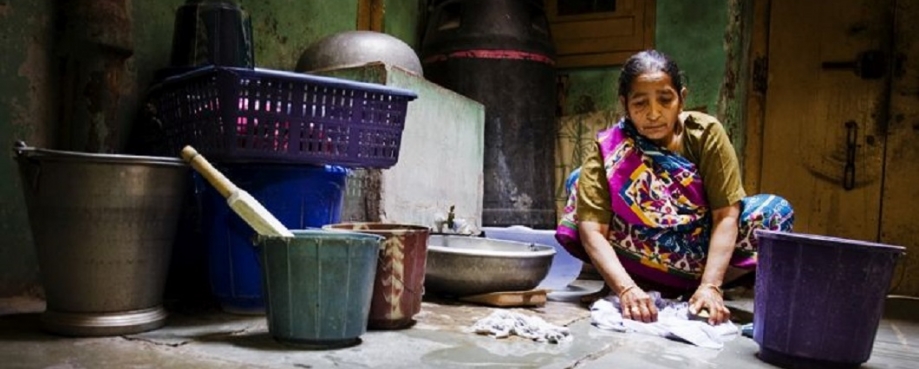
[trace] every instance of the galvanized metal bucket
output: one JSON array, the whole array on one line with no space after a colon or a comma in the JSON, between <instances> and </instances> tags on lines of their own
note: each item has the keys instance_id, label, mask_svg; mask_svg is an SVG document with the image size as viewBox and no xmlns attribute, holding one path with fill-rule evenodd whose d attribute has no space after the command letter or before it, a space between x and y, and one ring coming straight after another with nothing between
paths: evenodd
<instances>
[{"instance_id":1,"label":"galvanized metal bucket","mask_svg":"<svg viewBox=\"0 0 919 369\"><path fill-rule=\"evenodd\" d=\"M15 147L43 284L47 300L47 308L41 317L43 329L63 335L86 336L120 335L141 332L161 327L165 322L166 313L162 307L163 294L170 256L186 184L190 177L187 166L179 159L154 157L83 153L37 149L20 144Z\"/></svg>"}]
</instances>

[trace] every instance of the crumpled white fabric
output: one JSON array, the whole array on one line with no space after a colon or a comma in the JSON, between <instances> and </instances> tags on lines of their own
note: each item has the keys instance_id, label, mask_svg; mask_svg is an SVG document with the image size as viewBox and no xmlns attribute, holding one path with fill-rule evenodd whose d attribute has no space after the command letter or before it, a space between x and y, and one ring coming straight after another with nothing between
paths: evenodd
<instances>
[{"instance_id":1,"label":"crumpled white fabric","mask_svg":"<svg viewBox=\"0 0 919 369\"><path fill-rule=\"evenodd\" d=\"M615 296L611 296L598 300L591 305L591 323L598 328L620 332L635 332L656 335L667 338L685 342L701 347L716 349L722 349L725 342L732 340L738 336L739 330L736 325L729 321L713 326L704 321L691 320L689 313L689 303L661 298L659 291L650 291L650 295L658 309L658 322L646 323L623 318L621 312L619 298Z\"/></svg>"},{"instance_id":2,"label":"crumpled white fabric","mask_svg":"<svg viewBox=\"0 0 919 369\"><path fill-rule=\"evenodd\" d=\"M539 342L558 343L570 341L572 337L567 327L559 326L546 322L542 318L505 310L495 310L492 314L475 322L470 329L474 333L486 335L493 335L497 338L505 338L511 335L515 335L530 339Z\"/></svg>"}]
</instances>

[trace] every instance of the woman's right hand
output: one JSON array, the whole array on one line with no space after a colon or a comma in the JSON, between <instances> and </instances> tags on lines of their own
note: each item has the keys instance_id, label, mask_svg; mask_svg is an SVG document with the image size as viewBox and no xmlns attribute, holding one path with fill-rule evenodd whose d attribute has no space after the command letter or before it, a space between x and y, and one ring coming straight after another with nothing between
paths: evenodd
<instances>
[{"instance_id":1,"label":"woman's right hand","mask_svg":"<svg viewBox=\"0 0 919 369\"><path fill-rule=\"evenodd\" d=\"M622 290L619 295L620 301L620 306L623 318L649 323L657 321L658 315L658 311L652 298L644 291L640 288L633 285Z\"/></svg>"}]
</instances>

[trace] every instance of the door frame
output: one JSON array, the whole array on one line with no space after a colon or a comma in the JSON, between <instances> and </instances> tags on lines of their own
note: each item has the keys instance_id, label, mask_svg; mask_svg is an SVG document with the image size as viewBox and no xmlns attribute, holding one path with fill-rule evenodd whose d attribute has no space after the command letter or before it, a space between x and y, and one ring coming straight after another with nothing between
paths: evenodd
<instances>
[{"instance_id":1,"label":"door frame","mask_svg":"<svg viewBox=\"0 0 919 369\"><path fill-rule=\"evenodd\" d=\"M768 85L768 53L771 5L771 0L753 0L753 21L751 27L751 36L747 59L748 63L747 68L750 72L751 82L746 84L745 135L745 144L743 150L742 175L743 185L747 193L761 193L761 169L763 164L764 128L766 109L766 89Z\"/></svg>"}]
</instances>

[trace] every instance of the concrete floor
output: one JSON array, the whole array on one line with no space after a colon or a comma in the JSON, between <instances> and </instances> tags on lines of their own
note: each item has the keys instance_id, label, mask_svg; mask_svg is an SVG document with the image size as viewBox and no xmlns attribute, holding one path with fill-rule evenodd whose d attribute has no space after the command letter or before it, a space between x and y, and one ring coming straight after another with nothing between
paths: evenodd
<instances>
[{"instance_id":1,"label":"concrete floor","mask_svg":"<svg viewBox=\"0 0 919 369\"><path fill-rule=\"evenodd\" d=\"M751 338L738 337L719 351L701 348L648 335L602 331L590 325L587 309L573 302L550 301L546 306L528 311L552 323L568 326L574 337L573 341L559 345L534 342L516 337L500 339L468 333L463 330L479 318L487 316L494 308L440 301L426 301L412 328L398 331L371 331L363 335L361 345L333 350L303 350L276 343L268 333L265 317L232 315L210 310L202 312L171 312L166 327L141 334L99 338L67 338L44 333L39 327L39 314L45 307L40 300L22 298L0 299L0 368L388 368L434 367L439 368L497 367L518 368L773 368L756 357L758 346ZM918 368L919 362L919 320L914 319L919 313L916 301L898 300L888 304L889 313L881 323L871 359L863 368ZM740 323L749 320L752 301L744 294L730 302Z\"/></svg>"}]
</instances>

